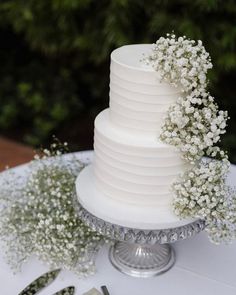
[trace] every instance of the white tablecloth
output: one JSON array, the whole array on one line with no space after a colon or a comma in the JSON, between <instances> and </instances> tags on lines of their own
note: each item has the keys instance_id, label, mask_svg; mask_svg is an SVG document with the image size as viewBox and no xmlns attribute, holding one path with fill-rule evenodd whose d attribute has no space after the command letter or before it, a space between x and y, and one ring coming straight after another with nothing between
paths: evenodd
<instances>
[{"instance_id":1,"label":"white tablecloth","mask_svg":"<svg viewBox=\"0 0 236 295\"><path fill-rule=\"evenodd\" d=\"M39 293L41 295L50 295L66 286L73 285L76 287L75 295L80 295L87 291L93 287L100 289L100 285L106 285L110 291L110 295L151 295L160 294L167 295L171 294L212 295L236 295L236 241L230 245L221 245L217 246L209 242L206 234L203 232L196 236L187 240L181 241L174 244L177 260L173 268L166 273L154 278L145 279L133 278L120 273L112 267L108 259L108 247L104 246L99 252L96 263L97 267L97 273L93 276L86 279L78 279L73 273L64 271L60 273L57 279L49 286ZM38 276L47 271L48 267L42 264L36 259L32 258L28 263L24 265L21 273L13 274L4 260L0 249L0 295L16 295L29 283ZM236 166L232 165L229 177L229 181L233 186L236 175ZM90 158L92 152L84 152L76 155L86 160ZM27 167L23 166L15 171L22 171Z\"/></svg>"}]
</instances>

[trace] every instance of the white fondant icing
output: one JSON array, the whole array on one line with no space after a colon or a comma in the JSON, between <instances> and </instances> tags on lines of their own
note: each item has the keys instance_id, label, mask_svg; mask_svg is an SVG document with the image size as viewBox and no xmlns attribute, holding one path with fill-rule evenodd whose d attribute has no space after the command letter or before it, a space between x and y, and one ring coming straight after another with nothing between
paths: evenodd
<instances>
[{"instance_id":1,"label":"white fondant icing","mask_svg":"<svg viewBox=\"0 0 236 295\"><path fill-rule=\"evenodd\" d=\"M121 162L113 159L108 156L104 158L105 157L101 157L97 152L95 159L94 157L94 163L96 159L100 166L100 163L108 164L110 168L116 168L122 171L123 172L128 172L135 175L135 174L148 177L155 176L153 177L159 176L178 175L179 169L180 171L180 167L179 165L175 166L160 167L158 170L156 167L149 167L133 165L129 165L126 163ZM183 167L187 169L187 166Z\"/></svg>"},{"instance_id":2,"label":"white fondant icing","mask_svg":"<svg viewBox=\"0 0 236 295\"><path fill-rule=\"evenodd\" d=\"M127 203L152 205L169 204L173 198L171 187L172 183L177 179L179 172L187 168L185 161L181 158L181 154L177 149L159 142L157 138L150 144L151 136L138 136L126 130L113 125L109 118L110 109L106 109L98 115L95 121L95 132L94 141L95 159L93 165L95 177L95 183L98 189L106 195L114 199ZM151 149L151 155L149 152Z\"/></svg>"},{"instance_id":3,"label":"white fondant icing","mask_svg":"<svg viewBox=\"0 0 236 295\"><path fill-rule=\"evenodd\" d=\"M170 205L161 205L151 206L146 204L141 206L136 204L125 203L107 196L99 190L95 184L95 177L93 171L93 167L90 165L85 167L79 175L76 181L76 189L79 201L83 207L96 216L106 221L124 226L141 229L163 229L176 227L184 225L194 221L193 219L189 219L181 220L173 213Z\"/></svg>"},{"instance_id":4,"label":"white fondant icing","mask_svg":"<svg viewBox=\"0 0 236 295\"><path fill-rule=\"evenodd\" d=\"M126 81L133 82L137 84L145 84L152 85L158 88L158 93L173 93L180 92L180 88L175 87L166 82L162 81L159 74L153 68L149 66L145 66L145 63L141 61L145 55L147 55L151 52L152 44L135 44L133 45L129 45L123 46L113 51L111 55L111 67L110 69L111 73Z\"/></svg>"},{"instance_id":5,"label":"white fondant icing","mask_svg":"<svg viewBox=\"0 0 236 295\"><path fill-rule=\"evenodd\" d=\"M110 161L114 160L115 161L121 162L128 165L133 165L134 167L138 166L139 167L153 167L157 169L158 168L166 167L166 166L170 167L177 166L182 167L184 164L183 160L179 157L170 155L170 157L158 157L152 158L154 157L136 156L126 155L125 153L121 153L108 148L103 145L102 148L95 138L94 148L95 150L95 154L97 154L104 158L108 156Z\"/></svg>"},{"instance_id":6,"label":"white fondant icing","mask_svg":"<svg viewBox=\"0 0 236 295\"><path fill-rule=\"evenodd\" d=\"M110 90L110 108L103 111L96 117L94 133L94 158L93 165L84 169L77 179L77 191L79 200L86 209L97 216L111 222L126 226L151 229L166 228L183 224L189 221L179 221L177 216L173 215L171 205L173 198L171 186L181 172L185 171L189 166L182 158L180 153L175 147L162 143L158 137L166 113L171 104L175 102L181 94L181 89L161 80L159 74L149 66L141 62L143 55L151 51L151 44L138 44L134 45L124 46L113 51L111 55Z\"/></svg>"},{"instance_id":7,"label":"white fondant icing","mask_svg":"<svg viewBox=\"0 0 236 295\"><path fill-rule=\"evenodd\" d=\"M156 205L154 206L168 205L171 201L173 197L174 196L170 193L166 193L162 192L160 195L154 194L156 195L151 195L148 193L137 193L125 190L126 189L121 189L120 186L117 186L112 183L105 182L99 174L95 174L95 184L98 189L107 196L117 201L119 201L123 203L123 205L128 204L135 204L133 205L142 207L144 205L149 205L147 206ZM145 200L148 199L148 202Z\"/></svg>"},{"instance_id":8,"label":"white fondant icing","mask_svg":"<svg viewBox=\"0 0 236 295\"><path fill-rule=\"evenodd\" d=\"M157 134L153 133L151 135L145 133L137 135L138 134L133 133L126 129L111 123L110 116L110 109L106 109L96 116L95 123L95 134L98 133L103 137L106 137L106 140L113 142L113 141L122 143L125 142L133 148L131 149L137 149L145 147L152 149L160 146L161 150L167 153L171 151L175 151L176 153L180 154L177 149L169 145L162 143L158 138Z\"/></svg>"},{"instance_id":9,"label":"white fondant icing","mask_svg":"<svg viewBox=\"0 0 236 295\"><path fill-rule=\"evenodd\" d=\"M180 89L160 80L158 73L149 67L145 68L141 65L145 62L141 62L142 56L151 50L151 45L145 44L147 45L136 45L124 46L114 51L111 55L110 91L110 117L112 122L124 128L130 129L130 132L135 132L151 134L152 132L158 135L166 113L171 103L175 102L177 98L181 95Z\"/></svg>"},{"instance_id":10,"label":"white fondant icing","mask_svg":"<svg viewBox=\"0 0 236 295\"><path fill-rule=\"evenodd\" d=\"M110 82L110 91L111 93L115 93L129 100L141 102L141 103L146 104L152 103L155 104L161 104L172 103L180 96L180 92L175 93L171 94L165 93L167 94L161 94L153 92L153 94L149 93L145 94L146 93L142 93L135 91L131 91L122 87L121 87L117 84L112 83L112 86Z\"/></svg>"},{"instance_id":11,"label":"white fondant icing","mask_svg":"<svg viewBox=\"0 0 236 295\"><path fill-rule=\"evenodd\" d=\"M118 178L123 179L124 179L131 182L132 183L141 183L154 185L157 183L161 183L164 185L169 185L173 182L173 178L177 177L176 176L176 173L168 174L161 173L161 175L157 175L153 174L153 175L138 174L136 170L132 173L124 169L120 169L119 167L115 167L104 161L100 159L98 155L97 155L94 161L94 165L96 165L97 169L98 170L103 171L103 173L115 174Z\"/></svg>"}]
</instances>

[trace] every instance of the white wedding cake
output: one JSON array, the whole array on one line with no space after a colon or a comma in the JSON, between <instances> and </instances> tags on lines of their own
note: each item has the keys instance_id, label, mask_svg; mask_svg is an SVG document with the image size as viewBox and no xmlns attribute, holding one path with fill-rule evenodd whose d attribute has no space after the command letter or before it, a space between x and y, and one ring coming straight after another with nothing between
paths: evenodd
<instances>
[{"instance_id":1,"label":"white wedding cake","mask_svg":"<svg viewBox=\"0 0 236 295\"><path fill-rule=\"evenodd\" d=\"M142 229L153 229L173 227L189 223L190 220L181 220L173 213L172 206L173 197L172 185L179 175L190 166L182 159L181 154L177 148L163 143L159 138L161 127L169 106L175 102L180 95L181 89L173 86L166 82L161 82L157 71L143 62L143 57L151 52L152 44L125 45L113 51L111 55L110 82L110 102L109 107L100 113L95 119L94 142L94 156L92 164L83 169L77 179L76 186L79 201L83 207L96 216L115 224Z\"/></svg>"}]
</instances>

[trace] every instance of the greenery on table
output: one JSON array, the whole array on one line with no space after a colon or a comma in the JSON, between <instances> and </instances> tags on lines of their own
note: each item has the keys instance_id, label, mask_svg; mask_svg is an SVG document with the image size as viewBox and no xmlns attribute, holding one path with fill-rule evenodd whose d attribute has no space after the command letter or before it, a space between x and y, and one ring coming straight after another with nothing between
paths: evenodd
<instances>
[{"instance_id":1,"label":"greenery on table","mask_svg":"<svg viewBox=\"0 0 236 295\"><path fill-rule=\"evenodd\" d=\"M98 112L108 105L109 61L110 52L115 48L124 44L152 42L174 29L177 35L185 35L193 39L201 39L207 50L211 54L214 67L210 72L211 92L217 98L221 109L228 109L230 117L228 132L224 137L222 144L230 151L230 159L236 162L236 111L235 104L236 82L236 28L235 24L236 12L236 2L232 0L221 1L215 0L198 0L194 1L182 0L171 1L159 0L102 0L98 1L86 0L54 0L50 1L22 0L5 0L0 3L0 25L1 39L0 100L1 104L0 115L0 131L34 145L47 142L53 132L60 137L76 143L79 134L85 137L93 135L87 135L88 130L92 130L93 119Z\"/></svg>"},{"instance_id":2,"label":"greenery on table","mask_svg":"<svg viewBox=\"0 0 236 295\"><path fill-rule=\"evenodd\" d=\"M1 188L0 197L0 237L6 252L6 258L14 270L19 270L22 264L32 255L36 256L53 268L68 269L76 273L80 276L87 276L93 274L95 270L94 260L99 247L103 244L104 238L96 232L87 227L79 218L77 212L78 205L75 190L75 179L84 166L76 157L70 157L62 156L62 151L63 145L58 146L54 143L51 151L45 149L42 156L37 156L23 174L16 172L7 171L1 174L0 181Z\"/></svg>"}]
</instances>

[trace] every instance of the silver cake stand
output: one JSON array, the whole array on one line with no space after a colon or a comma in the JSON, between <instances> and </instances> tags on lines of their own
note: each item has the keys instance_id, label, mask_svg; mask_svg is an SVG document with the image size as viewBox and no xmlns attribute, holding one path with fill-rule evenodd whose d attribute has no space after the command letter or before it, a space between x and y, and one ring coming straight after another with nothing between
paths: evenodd
<instances>
[{"instance_id":1,"label":"silver cake stand","mask_svg":"<svg viewBox=\"0 0 236 295\"><path fill-rule=\"evenodd\" d=\"M168 229L158 230L142 230L134 228L130 228L110 223L95 216L79 205L78 210L79 216L83 222L93 230L115 241L115 243L110 247L109 256L110 261L115 268L121 272L134 277L149 277L158 275L167 271L175 264L175 253L172 246L170 244L193 236L201 231L205 228L205 222L202 220L198 220L183 226Z\"/></svg>"}]
</instances>

